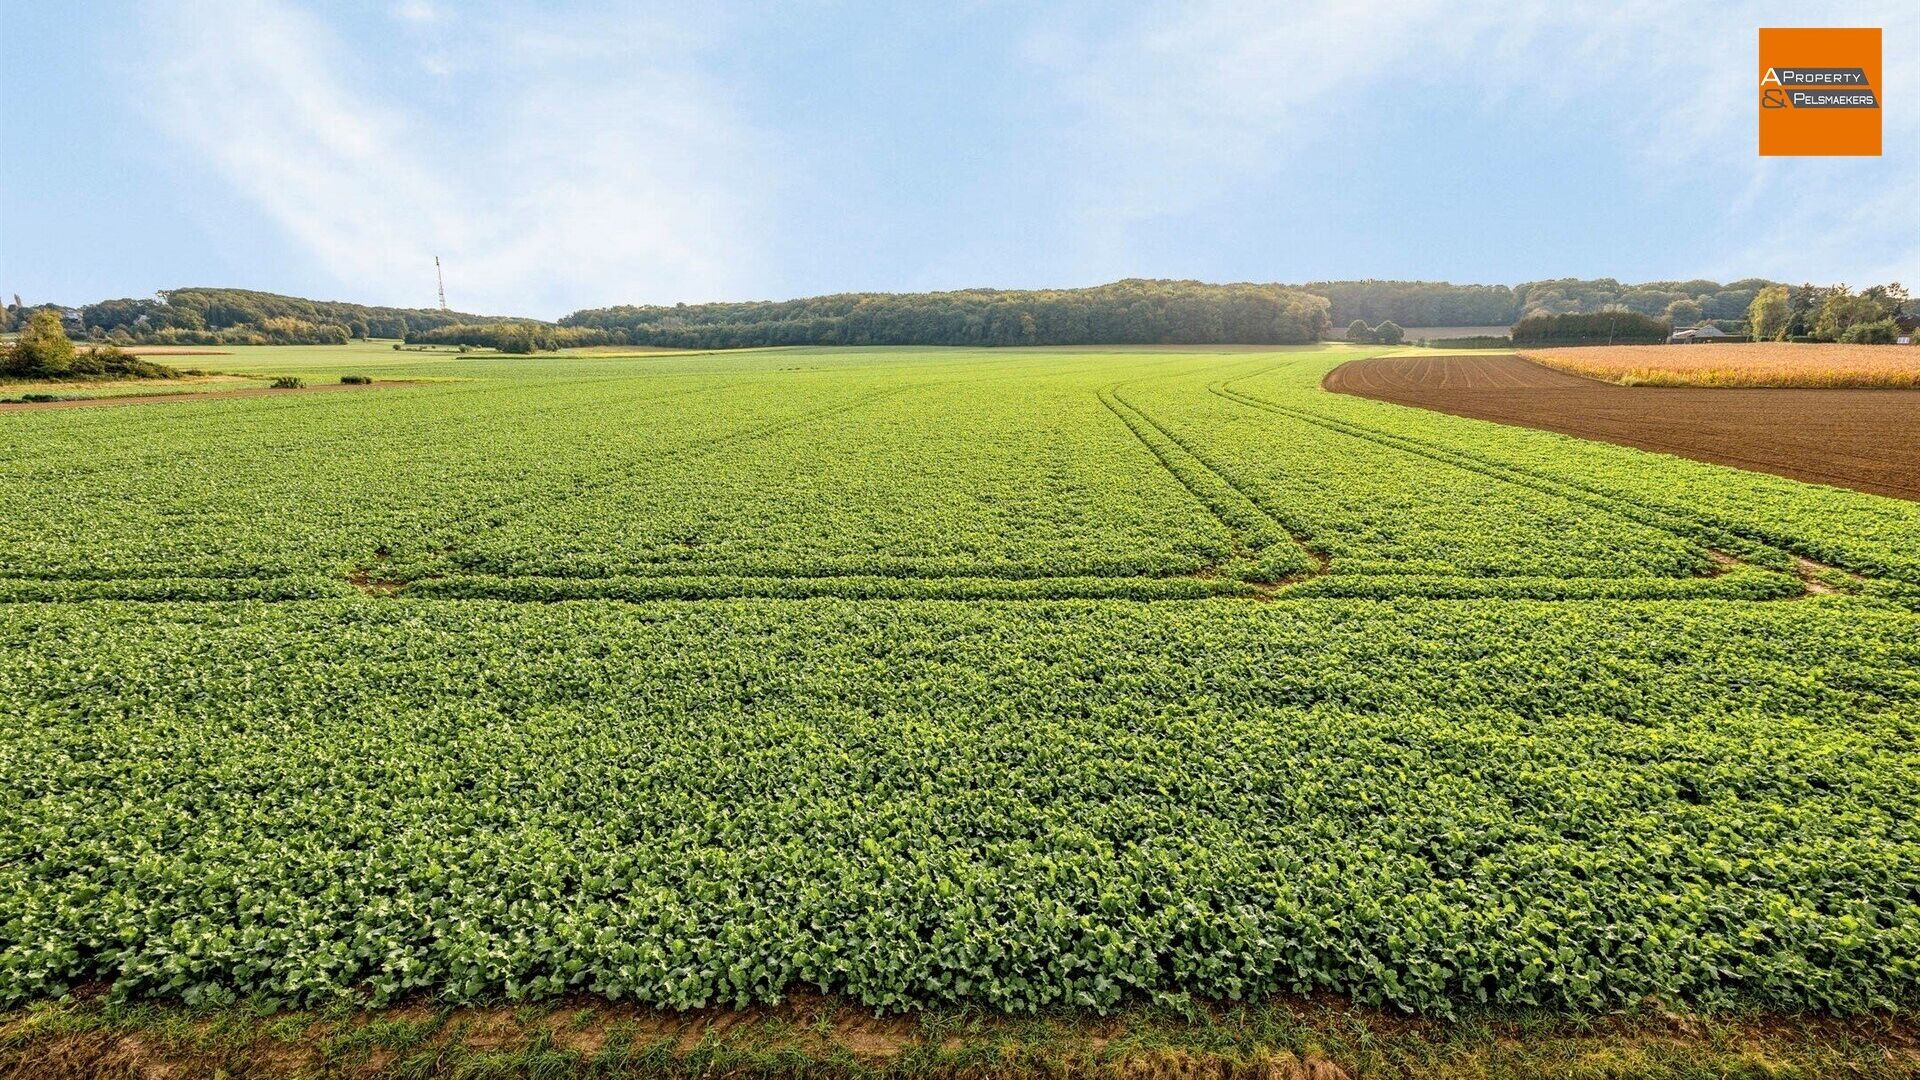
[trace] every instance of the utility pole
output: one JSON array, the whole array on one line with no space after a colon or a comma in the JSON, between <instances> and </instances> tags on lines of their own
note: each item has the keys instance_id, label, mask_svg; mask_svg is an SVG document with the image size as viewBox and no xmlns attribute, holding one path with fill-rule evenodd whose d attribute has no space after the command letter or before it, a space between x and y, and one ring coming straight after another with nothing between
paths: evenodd
<instances>
[{"instance_id":1,"label":"utility pole","mask_svg":"<svg viewBox=\"0 0 1920 1080\"><path fill-rule=\"evenodd\" d=\"M444 279L440 259L436 254L435 262L438 291L439 308L443 311L449 310L444 287Z\"/></svg>"}]
</instances>

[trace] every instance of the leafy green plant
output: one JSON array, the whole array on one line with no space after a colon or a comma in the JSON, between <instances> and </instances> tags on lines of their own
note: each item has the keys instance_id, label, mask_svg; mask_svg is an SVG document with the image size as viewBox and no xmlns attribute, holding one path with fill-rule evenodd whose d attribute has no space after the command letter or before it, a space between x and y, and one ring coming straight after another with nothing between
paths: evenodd
<instances>
[{"instance_id":1,"label":"leafy green plant","mask_svg":"<svg viewBox=\"0 0 1920 1080\"><path fill-rule=\"evenodd\" d=\"M1647 999L1844 1013L1913 1004L1920 977L1920 753L1920 505L1325 393L1320 379L1358 349L1247 352L784 351L654 359L422 357L419 370L463 373L403 391L8 413L0 425L0 767L0 1004L53 999L86 982L190 1003L539 1000L576 992L670 1007L765 1001L811 986L887 1011L945 1001L1022 1012L1328 991L1438 1014L1483 1004L1608 1011Z\"/></svg>"}]
</instances>

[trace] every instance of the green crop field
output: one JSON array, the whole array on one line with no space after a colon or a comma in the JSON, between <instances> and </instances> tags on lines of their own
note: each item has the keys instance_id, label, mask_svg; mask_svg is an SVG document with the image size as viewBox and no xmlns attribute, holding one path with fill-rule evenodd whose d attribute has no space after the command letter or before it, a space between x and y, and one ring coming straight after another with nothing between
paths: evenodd
<instances>
[{"instance_id":1,"label":"green crop field","mask_svg":"<svg viewBox=\"0 0 1920 1080\"><path fill-rule=\"evenodd\" d=\"M0 414L0 1006L46 1001L86 983L191 1003L526 999L579 992L667 1007L764 1002L806 986L887 1010L962 1002L1015 1011L1316 992L1444 1016L1483 1004L1607 1010L1653 996L1694 1007L1849 1013L1920 1006L1920 505L1322 392L1320 377L1364 348L885 349L523 358L287 349L221 366L260 372L431 380L341 393Z\"/></svg>"}]
</instances>

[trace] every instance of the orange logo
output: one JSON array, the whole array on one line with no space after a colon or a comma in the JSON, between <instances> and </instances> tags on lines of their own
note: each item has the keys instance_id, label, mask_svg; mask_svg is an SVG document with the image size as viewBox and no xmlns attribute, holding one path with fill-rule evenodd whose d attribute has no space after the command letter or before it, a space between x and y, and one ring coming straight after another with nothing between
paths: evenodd
<instances>
[{"instance_id":1,"label":"orange logo","mask_svg":"<svg viewBox=\"0 0 1920 1080\"><path fill-rule=\"evenodd\" d=\"M1878 156L1882 154L1881 81L1882 32L1879 28L1760 28L1759 33L1759 153L1763 156Z\"/></svg>"}]
</instances>

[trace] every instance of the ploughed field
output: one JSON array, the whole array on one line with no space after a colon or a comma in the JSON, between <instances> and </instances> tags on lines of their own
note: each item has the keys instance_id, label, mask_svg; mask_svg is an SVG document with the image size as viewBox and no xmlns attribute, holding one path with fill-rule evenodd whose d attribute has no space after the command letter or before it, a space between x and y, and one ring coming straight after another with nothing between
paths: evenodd
<instances>
[{"instance_id":1,"label":"ploughed field","mask_svg":"<svg viewBox=\"0 0 1920 1080\"><path fill-rule=\"evenodd\" d=\"M1385 358L1361 360L1337 367L1325 379L1326 390L1509 424L1515 424L1905 499L1920 499L1920 390L1771 388L1712 386L1617 386L1550 368L1515 355ZM1710 347L1656 346L1670 353Z\"/></svg>"},{"instance_id":2,"label":"ploughed field","mask_svg":"<svg viewBox=\"0 0 1920 1080\"><path fill-rule=\"evenodd\" d=\"M31 1003L88 983L193 1002L523 998L582 993L667 1006L764 1001L806 986L889 1009L956 1000L1015 1010L1323 991L1440 1014L1483 1002L1588 1010L1644 999L1838 1013L1915 1004L1920 970L1920 504L1326 392L1321 379L1363 349L1291 350L771 350L733 356L436 361L433 382L384 390L0 415L0 1004Z\"/></svg>"}]
</instances>

